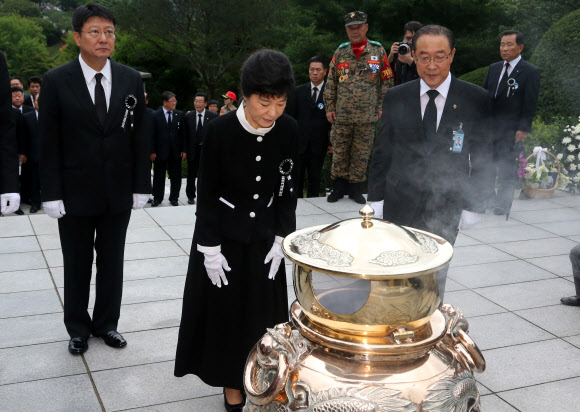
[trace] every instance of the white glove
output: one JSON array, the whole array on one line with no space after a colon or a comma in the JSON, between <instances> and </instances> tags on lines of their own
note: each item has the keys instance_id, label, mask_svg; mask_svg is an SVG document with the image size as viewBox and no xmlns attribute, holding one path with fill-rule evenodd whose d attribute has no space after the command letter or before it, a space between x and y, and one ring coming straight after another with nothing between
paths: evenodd
<instances>
[{"instance_id":1,"label":"white glove","mask_svg":"<svg viewBox=\"0 0 580 412\"><path fill-rule=\"evenodd\" d=\"M65 215L66 213L64 206L63 200L56 200L54 201L42 202L42 207L46 214L51 217L58 219Z\"/></svg>"},{"instance_id":2,"label":"white glove","mask_svg":"<svg viewBox=\"0 0 580 412\"><path fill-rule=\"evenodd\" d=\"M468 211L467 210L463 210L461 216L459 224L459 229L462 230L473 228L475 226L479 223L480 223L482 219L480 214Z\"/></svg>"},{"instance_id":3,"label":"white glove","mask_svg":"<svg viewBox=\"0 0 580 412\"><path fill-rule=\"evenodd\" d=\"M226 277L224 271L229 271L231 270L226 259L221 252L214 254L204 253L204 264L209 278L213 284L219 288L221 288L223 282L224 285L229 285Z\"/></svg>"},{"instance_id":4,"label":"white glove","mask_svg":"<svg viewBox=\"0 0 580 412\"><path fill-rule=\"evenodd\" d=\"M278 236L276 236L273 244L265 259L264 264L266 264L271 261L271 264L269 272L268 278L274 280L275 277L280 266L281 262L284 257L282 250L281 245L283 238Z\"/></svg>"},{"instance_id":5,"label":"white glove","mask_svg":"<svg viewBox=\"0 0 580 412\"><path fill-rule=\"evenodd\" d=\"M384 200L382 200L378 202L371 202L370 206L374 211L374 216L372 217L379 219L383 219L383 212Z\"/></svg>"},{"instance_id":6,"label":"white glove","mask_svg":"<svg viewBox=\"0 0 580 412\"><path fill-rule=\"evenodd\" d=\"M17 193L5 193L0 195L0 213L4 214L4 215L12 213L18 210L20 206L20 195Z\"/></svg>"},{"instance_id":7,"label":"white glove","mask_svg":"<svg viewBox=\"0 0 580 412\"><path fill-rule=\"evenodd\" d=\"M132 209L135 210L144 208L144 207L147 203L149 199L150 194L144 194L134 193L133 196L133 202Z\"/></svg>"}]
</instances>

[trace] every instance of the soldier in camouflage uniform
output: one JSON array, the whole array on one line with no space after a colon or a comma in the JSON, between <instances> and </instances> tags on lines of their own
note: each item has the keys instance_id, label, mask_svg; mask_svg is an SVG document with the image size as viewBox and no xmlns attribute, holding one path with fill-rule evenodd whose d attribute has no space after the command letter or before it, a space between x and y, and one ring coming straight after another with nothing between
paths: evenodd
<instances>
[{"instance_id":1,"label":"soldier in camouflage uniform","mask_svg":"<svg viewBox=\"0 0 580 412\"><path fill-rule=\"evenodd\" d=\"M333 124L330 135L333 152L331 175L335 182L332 192L327 198L327 202L336 202L346 194L357 203L364 204L365 200L361 193L360 183L366 181L366 170L374 139L376 122L380 119L382 102L393 75L386 52L380 43L367 39L366 34L368 30L367 15L359 10L348 14L344 17L346 29L350 42L342 43L335 52L329 67L329 73L324 96L328 121Z\"/></svg>"}]
</instances>

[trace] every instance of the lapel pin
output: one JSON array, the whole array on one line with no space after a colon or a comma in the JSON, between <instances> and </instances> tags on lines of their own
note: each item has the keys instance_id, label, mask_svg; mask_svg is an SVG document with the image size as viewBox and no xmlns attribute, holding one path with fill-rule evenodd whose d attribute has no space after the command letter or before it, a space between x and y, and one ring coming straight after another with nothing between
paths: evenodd
<instances>
[{"instance_id":1,"label":"lapel pin","mask_svg":"<svg viewBox=\"0 0 580 412\"><path fill-rule=\"evenodd\" d=\"M457 105L455 103L453 106L453 109L457 109Z\"/></svg>"}]
</instances>

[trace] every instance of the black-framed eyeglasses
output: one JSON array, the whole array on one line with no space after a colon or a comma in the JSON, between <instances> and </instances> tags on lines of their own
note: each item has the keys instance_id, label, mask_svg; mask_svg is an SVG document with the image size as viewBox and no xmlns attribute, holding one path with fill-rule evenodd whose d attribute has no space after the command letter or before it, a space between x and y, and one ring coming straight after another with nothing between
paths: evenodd
<instances>
[{"instance_id":1,"label":"black-framed eyeglasses","mask_svg":"<svg viewBox=\"0 0 580 412\"><path fill-rule=\"evenodd\" d=\"M443 56L437 56L433 58L425 57L416 57L416 61L421 64L424 65L428 65L432 61L436 64L441 64L450 57L451 53L447 54L449 55Z\"/></svg>"},{"instance_id":2,"label":"black-framed eyeglasses","mask_svg":"<svg viewBox=\"0 0 580 412\"><path fill-rule=\"evenodd\" d=\"M103 33L104 33L106 38L115 38L116 34L116 31L112 29L108 29L108 30L101 31L97 30L83 31L85 33L89 34L90 37L95 38L100 38Z\"/></svg>"}]
</instances>

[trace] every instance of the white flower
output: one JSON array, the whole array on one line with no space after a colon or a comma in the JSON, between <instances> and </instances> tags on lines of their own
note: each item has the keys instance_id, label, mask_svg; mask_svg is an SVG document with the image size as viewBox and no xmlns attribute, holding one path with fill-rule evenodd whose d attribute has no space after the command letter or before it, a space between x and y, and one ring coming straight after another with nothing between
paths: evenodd
<instances>
[{"instance_id":1,"label":"white flower","mask_svg":"<svg viewBox=\"0 0 580 412\"><path fill-rule=\"evenodd\" d=\"M570 163L569 168L571 171L575 171L577 168L576 164L571 164Z\"/></svg>"},{"instance_id":2,"label":"white flower","mask_svg":"<svg viewBox=\"0 0 580 412\"><path fill-rule=\"evenodd\" d=\"M572 131L572 133L576 135L580 134L580 125L576 125Z\"/></svg>"},{"instance_id":3,"label":"white flower","mask_svg":"<svg viewBox=\"0 0 580 412\"><path fill-rule=\"evenodd\" d=\"M566 159L566 161L571 162L575 160L575 156L573 155L568 155Z\"/></svg>"},{"instance_id":4,"label":"white flower","mask_svg":"<svg viewBox=\"0 0 580 412\"><path fill-rule=\"evenodd\" d=\"M568 144L572 142L570 141L572 141L570 137L566 137L562 139L562 144Z\"/></svg>"},{"instance_id":5,"label":"white flower","mask_svg":"<svg viewBox=\"0 0 580 412\"><path fill-rule=\"evenodd\" d=\"M573 182L577 183L580 182L580 178L579 176L575 176L577 177L572 178Z\"/></svg>"},{"instance_id":6,"label":"white flower","mask_svg":"<svg viewBox=\"0 0 580 412\"><path fill-rule=\"evenodd\" d=\"M556 156L558 160L562 160L563 156L563 154L561 153Z\"/></svg>"},{"instance_id":7,"label":"white flower","mask_svg":"<svg viewBox=\"0 0 580 412\"><path fill-rule=\"evenodd\" d=\"M575 151L576 150L576 146L571 144L568 146L567 147L568 151L571 152Z\"/></svg>"}]
</instances>

